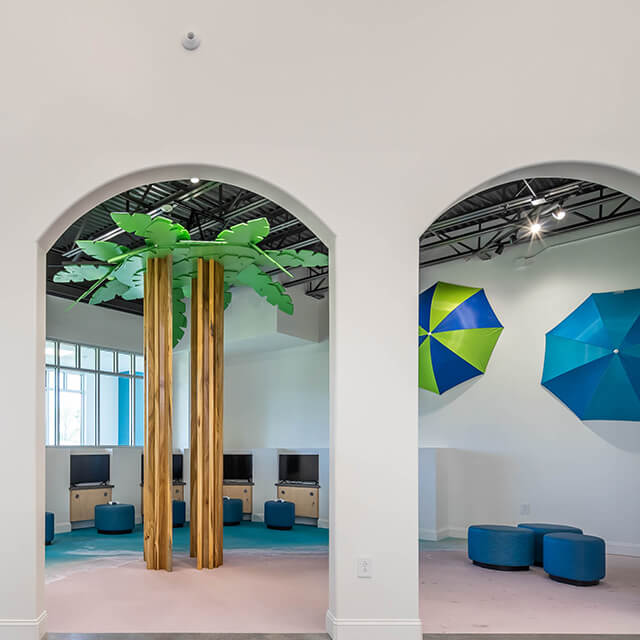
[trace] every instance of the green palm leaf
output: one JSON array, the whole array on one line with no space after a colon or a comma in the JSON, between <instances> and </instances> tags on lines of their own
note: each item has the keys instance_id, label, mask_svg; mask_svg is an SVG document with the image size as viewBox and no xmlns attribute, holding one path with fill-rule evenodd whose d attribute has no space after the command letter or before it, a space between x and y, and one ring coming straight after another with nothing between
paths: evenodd
<instances>
[{"instance_id":1,"label":"green palm leaf","mask_svg":"<svg viewBox=\"0 0 640 640\"><path fill-rule=\"evenodd\" d=\"M273 250L264 252L271 258L284 267L323 267L328 266L328 256L325 254L308 250L282 250L280 251ZM270 266L270 261L263 257L256 263L262 266Z\"/></svg>"},{"instance_id":2,"label":"green palm leaf","mask_svg":"<svg viewBox=\"0 0 640 640\"><path fill-rule=\"evenodd\" d=\"M105 241L77 241L76 244L84 253L94 258L105 262L112 258L123 254L128 250L116 243Z\"/></svg>"},{"instance_id":3,"label":"green palm leaf","mask_svg":"<svg viewBox=\"0 0 640 640\"><path fill-rule=\"evenodd\" d=\"M186 305L182 299L183 295L182 289L174 289L172 293L172 310L173 332L173 347L176 347L184 335L187 324L186 311Z\"/></svg>"},{"instance_id":4,"label":"green palm leaf","mask_svg":"<svg viewBox=\"0 0 640 640\"><path fill-rule=\"evenodd\" d=\"M220 241L224 241L230 243L243 245L260 243L269 233L270 229L269 223L266 218L260 218L237 224L219 233L216 239Z\"/></svg>"},{"instance_id":5,"label":"green palm leaf","mask_svg":"<svg viewBox=\"0 0 640 640\"><path fill-rule=\"evenodd\" d=\"M66 266L54 275L53 281L59 283L93 281L97 280L110 273L113 267L98 265L75 265L71 264Z\"/></svg>"},{"instance_id":6,"label":"green palm leaf","mask_svg":"<svg viewBox=\"0 0 640 640\"><path fill-rule=\"evenodd\" d=\"M120 296L130 288L116 279L107 281L105 285L97 289L90 299L90 304L100 304L98 303L109 301L113 299L117 296Z\"/></svg>"},{"instance_id":7,"label":"green palm leaf","mask_svg":"<svg viewBox=\"0 0 640 640\"><path fill-rule=\"evenodd\" d=\"M111 216L114 221L119 227L128 232L144 238L147 243L153 245L160 247L170 247L176 244L176 242L190 239L190 234L183 226L167 218L160 216L153 218L147 214L139 213L130 214L126 213L112 213Z\"/></svg>"},{"instance_id":8,"label":"green palm leaf","mask_svg":"<svg viewBox=\"0 0 640 640\"><path fill-rule=\"evenodd\" d=\"M290 315L293 315L293 305L291 297L287 294L282 284L272 279L272 277L262 271L255 265L251 265L237 275L237 282L253 288L258 294L266 299L271 304L278 307L282 311Z\"/></svg>"}]
</instances>

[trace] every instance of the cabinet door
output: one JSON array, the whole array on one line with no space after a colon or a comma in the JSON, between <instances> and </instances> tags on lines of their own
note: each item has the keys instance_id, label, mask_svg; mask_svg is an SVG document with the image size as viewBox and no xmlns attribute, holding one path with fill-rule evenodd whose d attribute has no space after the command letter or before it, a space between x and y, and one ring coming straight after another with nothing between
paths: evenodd
<instances>
[{"instance_id":1,"label":"cabinet door","mask_svg":"<svg viewBox=\"0 0 640 640\"><path fill-rule=\"evenodd\" d=\"M296 516L312 518L318 518L318 488L296 487L286 486L288 487L278 487L278 498L294 502Z\"/></svg>"},{"instance_id":2,"label":"cabinet door","mask_svg":"<svg viewBox=\"0 0 640 640\"><path fill-rule=\"evenodd\" d=\"M241 499L243 502L243 513L252 513L252 487L244 485L223 485L223 495L230 498Z\"/></svg>"},{"instance_id":3,"label":"cabinet door","mask_svg":"<svg viewBox=\"0 0 640 640\"><path fill-rule=\"evenodd\" d=\"M94 508L98 504L105 504L111 501L112 492L111 488L96 488L98 489L70 490L70 522L93 520L95 516Z\"/></svg>"},{"instance_id":4,"label":"cabinet door","mask_svg":"<svg viewBox=\"0 0 640 640\"><path fill-rule=\"evenodd\" d=\"M303 517L316 518L318 517L318 490L314 488L298 488L296 499L296 515Z\"/></svg>"}]
</instances>

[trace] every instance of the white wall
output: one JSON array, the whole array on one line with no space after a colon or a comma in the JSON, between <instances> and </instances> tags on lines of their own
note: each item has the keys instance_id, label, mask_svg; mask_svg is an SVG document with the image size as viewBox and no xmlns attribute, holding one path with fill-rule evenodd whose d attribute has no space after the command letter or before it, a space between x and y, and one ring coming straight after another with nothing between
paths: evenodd
<instances>
[{"instance_id":1,"label":"white wall","mask_svg":"<svg viewBox=\"0 0 640 640\"><path fill-rule=\"evenodd\" d=\"M225 449L236 449L269 447L274 448L327 447L329 440L329 344L325 342L270 352L238 355L225 358L225 385L224 390L225 412Z\"/></svg>"},{"instance_id":2,"label":"white wall","mask_svg":"<svg viewBox=\"0 0 640 640\"><path fill-rule=\"evenodd\" d=\"M420 446L453 447L446 455L446 486L441 489L448 497L448 528L451 534L465 536L467 526L474 522L513 523L523 521L561 522L582 527L585 531L605 538L612 552L640 555L640 513L637 508L637 496L640 491L640 424L627 422L582 422L540 383L544 358L545 334L592 293L640 287L640 229L633 229L546 249L526 269L518 268L517 257L527 254L527 247L508 251L488 261L455 262L421 271L421 288L425 288L439 280L484 288L504 328L485 374L465 383L440 396L420 390ZM521 505L530 505L530 514L520 515ZM538 242L531 253L543 248Z\"/></svg>"},{"instance_id":3,"label":"white wall","mask_svg":"<svg viewBox=\"0 0 640 640\"><path fill-rule=\"evenodd\" d=\"M466 193L512 172L578 177L600 181L639 197L640 135L637 120L640 87L633 81L637 57L638 4L624 0L540 0L532 12L529 3L495 0L476 3L414 0L374 3L364 1L318 3L202 0L158 6L150 1L93 3L71 0L64 5L9 2L0 29L0 59L4 61L0 164L4 210L19 218L20 232L2 247L0 270L20 282L4 288L0 351L12 365L1 380L0 397L5 422L22 428L5 430L4 447L13 453L0 470L0 483L7 485L23 477L21 494L5 493L0 504L14 524L0 531L0 639L32 640L46 629L43 571L44 453L43 389L45 250L70 222L111 195L146 182L192 176L233 182L275 200L318 231L331 248L330 444L332 485L328 629L335 639L418 639L418 393L416 387L417 237L446 207ZM181 35L191 28L202 37L202 46L193 53L180 47ZM373 578L358 580L355 567L360 556L373 558ZM167 88L167 77L193 89L189 99ZM545 74L543 90L531 86L540 69L560 70ZM214 69L223 69L224 82L202 82ZM594 73L607 78L605 91L594 90ZM390 499L398 507L395 519L385 517ZM361 501L362 482L377 500ZM487 79L510 79L505 91Z\"/></svg>"},{"instance_id":4,"label":"white wall","mask_svg":"<svg viewBox=\"0 0 640 640\"><path fill-rule=\"evenodd\" d=\"M73 301L46 295L46 333L47 337L102 347L142 353L143 349L143 317L97 306L81 303L69 310L69 306Z\"/></svg>"}]
</instances>

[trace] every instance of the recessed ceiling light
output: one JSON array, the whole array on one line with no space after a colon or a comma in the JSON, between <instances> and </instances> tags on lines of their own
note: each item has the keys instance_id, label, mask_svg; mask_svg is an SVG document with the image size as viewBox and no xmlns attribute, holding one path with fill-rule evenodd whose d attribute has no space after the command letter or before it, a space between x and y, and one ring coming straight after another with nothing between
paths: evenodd
<instances>
[{"instance_id":1,"label":"recessed ceiling light","mask_svg":"<svg viewBox=\"0 0 640 640\"><path fill-rule=\"evenodd\" d=\"M192 177L191 176L190 181L192 184L196 184L199 183L200 179L201 178L196 177Z\"/></svg>"},{"instance_id":2,"label":"recessed ceiling light","mask_svg":"<svg viewBox=\"0 0 640 640\"><path fill-rule=\"evenodd\" d=\"M553 218L557 220L563 220L566 216L566 212L564 209L560 208L558 209L552 213Z\"/></svg>"},{"instance_id":3,"label":"recessed ceiling light","mask_svg":"<svg viewBox=\"0 0 640 640\"><path fill-rule=\"evenodd\" d=\"M541 223L535 222L530 225L529 230L530 234L533 235L537 235L541 232L542 228L542 227Z\"/></svg>"}]
</instances>

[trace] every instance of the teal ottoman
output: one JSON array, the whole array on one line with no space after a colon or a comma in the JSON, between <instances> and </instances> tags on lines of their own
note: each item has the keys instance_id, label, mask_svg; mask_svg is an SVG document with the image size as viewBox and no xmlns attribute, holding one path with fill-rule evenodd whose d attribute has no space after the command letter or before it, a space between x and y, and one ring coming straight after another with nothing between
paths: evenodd
<instances>
[{"instance_id":1,"label":"teal ottoman","mask_svg":"<svg viewBox=\"0 0 640 640\"><path fill-rule=\"evenodd\" d=\"M543 539L546 534L553 533L559 533L564 532L581 534L583 533L581 529L576 527L565 525L560 525L541 523L520 523L518 527L530 529L534 532L535 556L534 565L541 567L543 566Z\"/></svg>"},{"instance_id":2,"label":"teal ottoman","mask_svg":"<svg viewBox=\"0 0 640 640\"><path fill-rule=\"evenodd\" d=\"M241 499L224 497L223 502L223 522L224 526L241 524L242 518L243 501Z\"/></svg>"},{"instance_id":3,"label":"teal ottoman","mask_svg":"<svg viewBox=\"0 0 640 640\"><path fill-rule=\"evenodd\" d=\"M104 504L95 506L95 526L98 532L102 534L120 534L132 532L135 526L135 510L133 505L129 504Z\"/></svg>"},{"instance_id":4,"label":"teal ottoman","mask_svg":"<svg viewBox=\"0 0 640 640\"><path fill-rule=\"evenodd\" d=\"M598 537L573 533L552 533L544 536L543 541L544 570L549 574L550 578L556 581L576 586L590 586L597 585L606 575L605 541Z\"/></svg>"},{"instance_id":5,"label":"teal ottoman","mask_svg":"<svg viewBox=\"0 0 640 640\"><path fill-rule=\"evenodd\" d=\"M172 505L172 522L173 528L180 528L184 526L186 519L186 505L185 501L179 500L173 500Z\"/></svg>"},{"instance_id":6,"label":"teal ottoman","mask_svg":"<svg viewBox=\"0 0 640 640\"><path fill-rule=\"evenodd\" d=\"M49 545L53 542L55 534L55 520L54 513L50 512L45 512L45 545Z\"/></svg>"},{"instance_id":7,"label":"teal ottoman","mask_svg":"<svg viewBox=\"0 0 640 640\"><path fill-rule=\"evenodd\" d=\"M288 530L293 527L295 520L295 504L292 502L277 500L270 500L265 502L264 507L264 522L268 529Z\"/></svg>"},{"instance_id":8,"label":"teal ottoman","mask_svg":"<svg viewBox=\"0 0 640 640\"><path fill-rule=\"evenodd\" d=\"M527 570L534 561L534 533L530 530L511 526L495 525L471 525L468 530L468 555L474 564L484 568L506 571L516 571Z\"/></svg>"}]
</instances>

